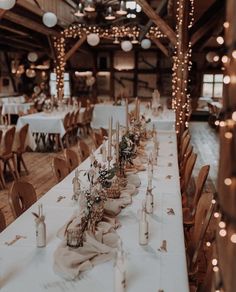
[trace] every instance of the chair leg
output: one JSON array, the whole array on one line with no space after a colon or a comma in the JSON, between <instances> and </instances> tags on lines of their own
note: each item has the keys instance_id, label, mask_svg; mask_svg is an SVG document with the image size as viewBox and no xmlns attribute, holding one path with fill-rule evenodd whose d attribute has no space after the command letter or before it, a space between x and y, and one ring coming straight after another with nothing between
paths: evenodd
<instances>
[{"instance_id":1,"label":"chair leg","mask_svg":"<svg viewBox=\"0 0 236 292\"><path fill-rule=\"evenodd\" d=\"M0 166L0 177L1 185L4 187L2 188L6 188L6 184L3 172L1 165Z\"/></svg>"},{"instance_id":2,"label":"chair leg","mask_svg":"<svg viewBox=\"0 0 236 292\"><path fill-rule=\"evenodd\" d=\"M13 168L12 167L12 166L9 160L8 161L7 159L6 164L8 167L8 168L12 175L14 180L16 180L17 179Z\"/></svg>"},{"instance_id":3,"label":"chair leg","mask_svg":"<svg viewBox=\"0 0 236 292\"><path fill-rule=\"evenodd\" d=\"M19 162L22 162L22 164L28 176L29 172L25 163L24 158L23 160L23 155L22 154L17 158L19 158Z\"/></svg>"}]
</instances>

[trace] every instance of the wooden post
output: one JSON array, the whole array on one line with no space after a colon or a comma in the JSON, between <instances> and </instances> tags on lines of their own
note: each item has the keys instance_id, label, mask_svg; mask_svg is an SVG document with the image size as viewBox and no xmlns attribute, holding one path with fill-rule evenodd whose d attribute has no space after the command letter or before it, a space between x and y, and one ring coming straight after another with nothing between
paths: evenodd
<instances>
[{"instance_id":1,"label":"wooden post","mask_svg":"<svg viewBox=\"0 0 236 292\"><path fill-rule=\"evenodd\" d=\"M189 24L188 9L189 4L188 0L179 0L178 12L177 21L177 25L176 30L178 41L177 39L177 44L174 59L174 73L173 77L174 87L175 107L176 113L176 132L179 138L181 135L185 129L186 125L188 110L188 98L187 91L188 77L189 55L189 47L188 24Z\"/></svg>"},{"instance_id":2,"label":"wooden post","mask_svg":"<svg viewBox=\"0 0 236 292\"><path fill-rule=\"evenodd\" d=\"M218 261L219 273L214 273L213 286L217 276L221 278L215 290L226 291L231 292L236 291L236 263L235 259L236 255L236 176L236 99L235 95L236 85L235 81L236 63L236 29L235 25L236 17L236 4L235 0L227 0L227 9L225 27L225 41L228 61L225 65L225 83L223 103L224 121L220 121L220 156L218 176L218 204L221 221L226 222L226 233L223 237L220 232L222 230L217 226L216 230L217 238L216 242L217 250L216 257Z\"/></svg>"}]
</instances>

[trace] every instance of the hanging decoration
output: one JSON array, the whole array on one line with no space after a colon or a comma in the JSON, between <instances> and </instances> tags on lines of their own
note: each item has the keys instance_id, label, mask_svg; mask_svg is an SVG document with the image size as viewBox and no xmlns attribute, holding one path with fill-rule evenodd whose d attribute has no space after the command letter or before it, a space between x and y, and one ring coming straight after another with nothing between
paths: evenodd
<instances>
[{"instance_id":1,"label":"hanging decoration","mask_svg":"<svg viewBox=\"0 0 236 292\"><path fill-rule=\"evenodd\" d=\"M43 16L42 20L44 24L45 25L50 28L54 27L57 23L57 17L54 13L50 12L47 12L43 14Z\"/></svg>"},{"instance_id":2,"label":"hanging decoration","mask_svg":"<svg viewBox=\"0 0 236 292\"><path fill-rule=\"evenodd\" d=\"M14 7L15 3L16 5L16 0L0 0L0 9L9 10Z\"/></svg>"},{"instance_id":3,"label":"hanging decoration","mask_svg":"<svg viewBox=\"0 0 236 292\"><path fill-rule=\"evenodd\" d=\"M132 50L133 46L131 42L127 40L123 41L121 43L121 49L126 52L128 52Z\"/></svg>"},{"instance_id":4,"label":"hanging decoration","mask_svg":"<svg viewBox=\"0 0 236 292\"><path fill-rule=\"evenodd\" d=\"M38 58L38 56L36 52L29 52L27 56L27 59L31 62L36 62Z\"/></svg>"},{"instance_id":5,"label":"hanging decoration","mask_svg":"<svg viewBox=\"0 0 236 292\"><path fill-rule=\"evenodd\" d=\"M144 49L149 49L151 46L151 41L148 39L143 39L141 42L141 47Z\"/></svg>"},{"instance_id":6,"label":"hanging decoration","mask_svg":"<svg viewBox=\"0 0 236 292\"><path fill-rule=\"evenodd\" d=\"M99 44L100 40L99 36L97 35L99 34L92 33L87 36L87 41L90 46L97 46Z\"/></svg>"}]
</instances>

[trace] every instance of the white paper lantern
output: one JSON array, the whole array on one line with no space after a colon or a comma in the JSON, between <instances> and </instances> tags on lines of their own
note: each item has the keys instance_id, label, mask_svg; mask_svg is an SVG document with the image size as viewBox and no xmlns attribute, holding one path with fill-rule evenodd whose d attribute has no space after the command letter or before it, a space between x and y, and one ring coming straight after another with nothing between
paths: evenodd
<instances>
[{"instance_id":1,"label":"white paper lantern","mask_svg":"<svg viewBox=\"0 0 236 292\"><path fill-rule=\"evenodd\" d=\"M34 78L36 75L36 71L33 69L27 69L26 72L26 76L29 78Z\"/></svg>"},{"instance_id":2,"label":"white paper lantern","mask_svg":"<svg viewBox=\"0 0 236 292\"><path fill-rule=\"evenodd\" d=\"M27 57L30 62L36 62L38 58L38 57L37 53L33 52L29 52L31 53L28 53Z\"/></svg>"},{"instance_id":3,"label":"white paper lantern","mask_svg":"<svg viewBox=\"0 0 236 292\"><path fill-rule=\"evenodd\" d=\"M149 49L151 46L151 41L148 39L143 39L141 42L141 47L144 49Z\"/></svg>"},{"instance_id":4,"label":"white paper lantern","mask_svg":"<svg viewBox=\"0 0 236 292\"><path fill-rule=\"evenodd\" d=\"M87 37L87 41L90 46L97 46L99 44L100 40L99 36L97 34L93 33L89 34Z\"/></svg>"},{"instance_id":5,"label":"white paper lantern","mask_svg":"<svg viewBox=\"0 0 236 292\"><path fill-rule=\"evenodd\" d=\"M42 18L44 25L46 25L47 27L51 27L50 28L55 26L57 23L57 17L54 13L50 12L47 12L43 14L43 20Z\"/></svg>"},{"instance_id":6,"label":"white paper lantern","mask_svg":"<svg viewBox=\"0 0 236 292\"><path fill-rule=\"evenodd\" d=\"M10 10L8 9L14 8L12 7L16 4L16 0L0 0L0 8L6 10Z\"/></svg>"},{"instance_id":7,"label":"white paper lantern","mask_svg":"<svg viewBox=\"0 0 236 292\"><path fill-rule=\"evenodd\" d=\"M127 40L126 41L122 41L121 43L121 47L123 51L128 52L132 50L133 46L131 42Z\"/></svg>"}]
</instances>

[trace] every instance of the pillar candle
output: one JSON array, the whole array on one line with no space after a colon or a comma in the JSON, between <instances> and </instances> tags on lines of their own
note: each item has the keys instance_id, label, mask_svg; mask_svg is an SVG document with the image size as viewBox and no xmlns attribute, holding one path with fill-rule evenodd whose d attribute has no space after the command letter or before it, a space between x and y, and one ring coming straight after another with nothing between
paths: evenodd
<instances>
[{"instance_id":1,"label":"pillar candle","mask_svg":"<svg viewBox=\"0 0 236 292\"><path fill-rule=\"evenodd\" d=\"M112 141L112 117L110 117L109 120L109 128L108 143L108 157L111 157Z\"/></svg>"},{"instance_id":2,"label":"pillar candle","mask_svg":"<svg viewBox=\"0 0 236 292\"><path fill-rule=\"evenodd\" d=\"M126 97L126 132L128 132L128 112L129 114L128 107L128 100Z\"/></svg>"},{"instance_id":3,"label":"pillar candle","mask_svg":"<svg viewBox=\"0 0 236 292\"><path fill-rule=\"evenodd\" d=\"M119 123L117 120L116 125L116 152L117 160L119 160Z\"/></svg>"}]
</instances>

